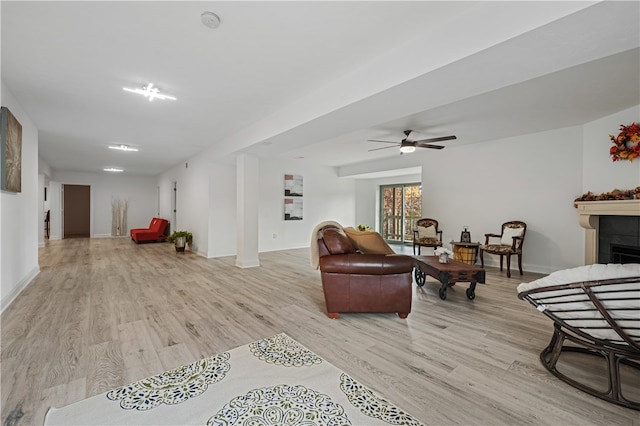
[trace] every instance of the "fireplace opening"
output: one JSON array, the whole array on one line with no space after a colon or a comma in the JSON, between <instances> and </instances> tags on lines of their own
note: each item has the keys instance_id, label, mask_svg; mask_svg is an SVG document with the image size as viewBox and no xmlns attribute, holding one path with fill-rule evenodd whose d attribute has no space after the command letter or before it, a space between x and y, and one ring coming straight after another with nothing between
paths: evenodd
<instances>
[{"instance_id":1,"label":"fireplace opening","mask_svg":"<svg viewBox=\"0 0 640 426\"><path fill-rule=\"evenodd\" d=\"M622 245L614 244L610 244L610 257L611 263L627 264L628 263L640 263L640 247Z\"/></svg>"}]
</instances>

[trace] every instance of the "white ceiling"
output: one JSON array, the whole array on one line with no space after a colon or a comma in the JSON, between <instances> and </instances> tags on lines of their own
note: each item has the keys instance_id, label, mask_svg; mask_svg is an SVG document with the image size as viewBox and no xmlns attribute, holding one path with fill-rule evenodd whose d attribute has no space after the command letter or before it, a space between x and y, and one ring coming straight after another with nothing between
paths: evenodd
<instances>
[{"instance_id":1,"label":"white ceiling","mask_svg":"<svg viewBox=\"0 0 640 426\"><path fill-rule=\"evenodd\" d=\"M104 167L122 167L129 174L154 176L195 155L214 160L228 159L240 152L289 159L305 157L332 167L396 155L396 148L367 152L381 146L366 139L400 140L404 129L414 129L420 138L457 134L458 140L442 143L452 147L532 132L580 124L640 104L640 2L446 2L424 1L402 2L267 2L168 2L164 1L120 2L1 1L2 81L39 130L39 154L55 170L101 172ZM178 100L150 102L121 88L143 86L150 82ZM202 11L215 11L223 22L217 30L208 29L199 22ZM121 153L106 148L115 142L140 147L139 153Z\"/></svg>"}]
</instances>

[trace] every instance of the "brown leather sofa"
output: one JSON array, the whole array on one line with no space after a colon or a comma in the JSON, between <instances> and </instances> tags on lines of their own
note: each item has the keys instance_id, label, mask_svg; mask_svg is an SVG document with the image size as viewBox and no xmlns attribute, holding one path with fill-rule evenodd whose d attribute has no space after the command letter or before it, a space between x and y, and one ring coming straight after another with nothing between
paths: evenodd
<instances>
[{"instance_id":1,"label":"brown leather sofa","mask_svg":"<svg viewBox=\"0 0 640 426\"><path fill-rule=\"evenodd\" d=\"M390 254L369 254L357 252L351 241L339 227L327 226L318 230L317 237L321 278L329 318L338 318L340 313L354 312L397 313L400 318L406 318L411 310L413 260L410 256Z\"/></svg>"}]
</instances>

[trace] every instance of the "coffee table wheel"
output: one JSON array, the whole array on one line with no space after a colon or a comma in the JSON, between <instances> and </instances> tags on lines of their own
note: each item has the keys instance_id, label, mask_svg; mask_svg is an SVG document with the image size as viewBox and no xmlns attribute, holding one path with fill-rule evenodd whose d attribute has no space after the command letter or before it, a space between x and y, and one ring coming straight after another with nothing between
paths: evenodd
<instances>
[{"instance_id":1,"label":"coffee table wheel","mask_svg":"<svg viewBox=\"0 0 640 426\"><path fill-rule=\"evenodd\" d=\"M439 296L441 300L446 300L446 288L440 288L439 291Z\"/></svg>"},{"instance_id":2,"label":"coffee table wheel","mask_svg":"<svg viewBox=\"0 0 640 426\"><path fill-rule=\"evenodd\" d=\"M469 287L466 291L467 298L470 300L476 299L475 298L475 292L470 288Z\"/></svg>"},{"instance_id":3,"label":"coffee table wheel","mask_svg":"<svg viewBox=\"0 0 640 426\"><path fill-rule=\"evenodd\" d=\"M417 268L414 269L414 274L415 280L417 285L421 287L424 286L424 285L426 281L426 274L423 273Z\"/></svg>"}]
</instances>

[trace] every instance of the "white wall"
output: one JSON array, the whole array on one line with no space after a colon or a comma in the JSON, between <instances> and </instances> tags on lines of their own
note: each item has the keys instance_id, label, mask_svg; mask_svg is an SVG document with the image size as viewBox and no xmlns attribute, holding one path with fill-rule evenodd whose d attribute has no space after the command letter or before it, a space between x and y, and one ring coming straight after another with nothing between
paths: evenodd
<instances>
[{"instance_id":1,"label":"white wall","mask_svg":"<svg viewBox=\"0 0 640 426\"><path fill-rule=\"evenodd\" d=\"M381 231L380 224L380 197L379 190L381 185L416 183L420 183L422 179L421 174L412 174L408 175L396 176L386 178L364 179L356 179L356 201L355 222L350 226L356 226L360 224L364 224L369 225L373 229L379 232Z\"/></svg>"},{"instance_id":2,"label":"white wall","mask_svg":"<svg viewBox=\"0 0 640 426\"><path fill-rule=\"evenodd\" d=\"M260 189L259 248L260 252L294 248L309 247L312 229L319 223L328 220L333 220L350 227L355 221L355 179L337 177L334 168L315 165L307 160L288 161L269 160L260 161ZM303 179L303 220L284 221L284 174L302 175Z\"/></svg>"},{"instance_id":3,"label":"white wall","mask_svg":"<svg viewBox=\"0 0 640 426\"><path fill-rule=\"evenodd\" d=\"M522 220L528 224L523 251L523 268L530 271L545 272L581 265L583 261L583 230L579 225L573 202L576 193L581 190L582 160L582 127L573 127L444 150L426 157L423 172L423 215L438 218L443 232L443 241L458 240L464 225L469 225L472 241L484 242L484 233L499 233L501 224L510 220ZM486 255L484 265L497 266L499 257Z\"/></svg>"},{"instance_id":4,"label":"white wall","mask_svg":"<svg viewBox=\"0 0 640 426\"><path fill-rule=\"evenodd\" d=\"M583 180L582 191L577 196L590 191L598 194L616 189L625 190L640 186L640 158L633 161L618 161L614 163L608 153L612 144L608 135L618 135L620 125L628 125L634 122L640 123L640 106L634 107L589 123L584 126L584 139Z\"/></svg>"},{"instance_id":5,"label":"white wall","mask_svg":"<svg viewBox=\"0 0 640 426\"><path fill-rule=\"evenodd\" d=\"M176 182L176 223L171 223L171 231L184 230L193 233L193 243L190 249L202 256L207 256L209 249L209 195L210 174L209 169L213 166L210 162L205 160L199 155L175 166L158 177L156 186L160 187L160 216L171 220L172 216L171 207L171 199L173 195L173 182Z\"/></svg>"},{"instance_id":6,"label":"white wall","mask_svg":"<svg viewBox=\"0 0 640 426\"><path fill-rule=\"evenodd\" d=\"M156 189L155 178L104 173L84 173L61 171L53 171L52 181L60 185L90 185L90 199L91 218L90 233L91 237L102 237L111 236L112 220L112 200L117 198L128 202L128 214L127 221L128 229L148 227L150 221L156 214ZM51 239L56 239L62 237L59 226L61 214L58 202L58 207L51 212L53 222L55 215L55 232L52 231ZM57 185L50 190L51 202L60 197L59 186Z\"/></svg>"},{"instance_id":7,"label":"white wall","mask_svg":"<svg viewBox=\"0 0 640 426\"><path fill-rule=\"evenodd\" d=\"M38 247L45 247L45 237L44 224L45 214L44 199L45 177L43 174L38 174L38 192L41 196L39 204L42 207L38 209L38 220L43 225L39 227L38 232Z\"/></svg>"},{"instance_id":8,"label":"white wall","mask_svg":"<svg viewBox=\"0 0 640 426\"><path fill-rule=\"evenodd\" d=\"M263 252L309 246L311 230L319 223L326 220L335 220L341 223L353 225L355 221L355 179L337 177L334 168L315 165L307 161L292 162L261 158L259 166L259 183L260 189L258 251ZM208 257L215 257L235 255L237 250L236 233L236 166L225 162L218 163L201 161L197 157L187 160L188 168L183 163L157 177L157 185L160 189L160 204L161 216L170 218L172 182L177 181L178 193L177 225L171 229L187 229L193 232L198 254ZM284 221L284 174L302 175L304 180L304 219L300 221Z\"/></svg>"},{"instance_id":9,"label":"white wall","mask_svg":"<svg viewBox=\"0 0 640 426\"><path fill-rule=\"evenodd\" d=\"M236 215L236 169L235 165L219 163L211 163L209 170L210 175L208 220L209 225L208 234L209 241L207 257L211 258L214 257L231 256L236 254L237 246L236 232L237 234Z\"/></svg>"},{"instance_id":10,"label":"white wall","mask_svg":"<svg viewBox=\"0 0 640 426\"><path fill-rule=\"evenodd\" d=\"M21 192L17 193L1 191L0 199L0 309L4 309L39 272L38 257L38 237L40 222L38 213L42 206L39 195L38 184L38 130L35 125L22 109L13 96L2 82L1 87L1 105L7 107L22 126L22 167Z\"/></svg>"}]
</instances>

